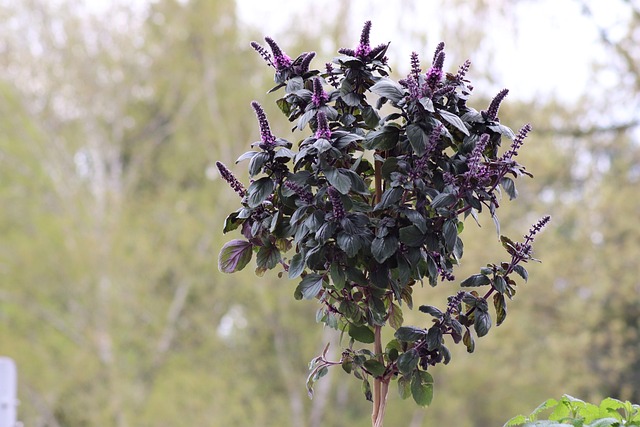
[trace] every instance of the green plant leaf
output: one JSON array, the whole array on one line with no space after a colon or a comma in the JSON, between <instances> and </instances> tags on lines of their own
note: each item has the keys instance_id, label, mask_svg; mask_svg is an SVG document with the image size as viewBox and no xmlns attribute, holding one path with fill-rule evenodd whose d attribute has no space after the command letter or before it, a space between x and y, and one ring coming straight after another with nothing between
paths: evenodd
<instances>
[{"instance_id":1,"label":"green plant leaf","mask_svg":"<svg viewBox=\"0 0 640 427\"><path fill-rule=\"evenodd\" d=\"M456 242L457 236L457 226L455 220L449 220L444 223L443 230L443 234L445 242L445 246L448 252L452 252Z\"/></svg>"},{"instance_id":2,"label":"green plant leaf","mask_svg":"<svg viewBox=\"0 0 640 427\"><path fill-rule=\"evenodd\" d=\"M433 397L433 378L428 372L422 371L416 371L413 376L411 382L411 393L415 402L419 405L425 407L431 404Z\"/></svg>"},{"instance_id":3,"label":"green plant leaf","mask_svg":"<svg viewBox=\"0 0 640 427\"><path fill-rule=\"evenodd\" d=\"M305 266L305 261L302 253L296 253L292 258L289 266L288 275L289 279L293 279L299 277L304 270Z\"/></svg>"},{"instance_id":4,"label":"green plant leaf","mask_svg":"<svg viewBox=\"0 0 640 427\"><path fill-rule=\"evenodd\" d=\"M218 267L221 272L226 273L231 273L242 270L248 263L251 260L253 251L253 245L247 241L236 239L226 243L222 248L218 260Z\"/></svg>"},{"instance_id":5,"label":"green plant leaf","mask_svg":"<svg viewBox=\"0 0 640 427\"><path fill-rule=\"evenodd\" d=\"M248 196L247 201L249 206L254 208L262 204L273 192L275 187L275 182L268 177L264 177L252 182L247 192Z\"/></svg>"},{"instance_id":6,"label":"green plant leaf","mask_svg":"<svg viewBox=\"0 0 640 427\"><path fill-rule=\"evenodd\" d=\"M516 265L513 269L514 273L515 272L527 282L528 280L528 273L526 269L522 266L520 265Z\"/></svg>"},{"instance_id":7,"label":"green plant leaf","mask_svg":"<svg viewBox=\"0 0 640 427\"><path fill-rule=\"evenodd\" d=\"M388 236L384 238L375 238L372 243L371 248L372 255L373 255L377 262L381 264L394 254L398 248L398 239L394 236Z\"/></svg>"},{"instance_id":8,"label":"green plant leaf","mask_svg":"<svg viewBox=\"0 0 640 427\"><path fill-rule=\"evenodd\" d=\"M269 159L269 153L265 152L260 152L251 157L249 165L249 176L252 177L256 176L261 171L263 166Z\"/></svg>"},{"instance_id":9,"label":"green plant leaf","mask_svg":"<svg viewBox=\"0 0 640 427\"><path fill-rule=\"evenodd\" d=\"M404 90L399 84L392 80L388 78L383 78L373 85L370 89L373 93L386 98L396 103L400 101L404 96Z\"/></svg>"},{"instance_id":10,"label":"green plant leaf","mask_svg":"<svg viewBox=\"0 0 640 427\"><path fill-rule=\"evenodd\" d=\"M400 355L397 360L397 366L400 372L405 375L411 374L415 370L417 366L419 361L419 356L417 350L413 348L405 352Z\"/></svg>"},{"instance_id":11,"label":"green plant leaf","mask_svg":"<svg viewBox=\"0 0 640 427\"><path fill-rule=\"evenodd\" d=\"M372 401L372 396L371 387L369 381L365 378L362 383L361 385L361 389L367 401Z\"/></svg>"},{"instance_id":12,"label":"green plant leaf","mask_svg":"<svg viewBox=\"0 0 640 427\"><path fill-rule=\"evenodd\" d=\"M391 327L396 330L402 327L403 321L403 314L401 308L397 304L393 303L391 306L388 320Z\"/></svg>"},{"instance_id":13,"label":"green plant leaf","mask_svg":"<svg viewBox=\"0 0 640 427\"><path fill-rule=\"evenodd\" d=\"M350 337L359 342L369 344L374 342L375 338L373 330L369 327L365 325L358 325L350 324L348 333Z\"/></svg>"},{"instance_id":14,"label":"green plant leaf","mask_svg":"<svg viewBox=\"0 0 640 427\"><path fill-rule=\"evenodd\" d=\"M505 298L503 294L497 294L493 295L494 307L496 311L496 326L499 326L505 319L507 314L507 310Z\"/></svg>"},{"instance_id":15,"label":"green plant leaf","mask_svg":"<svg viewBox=\"0 0 640 427\"><path fill-rule=\"evenodd\" d=\"M365 138L365 148L367 149L388 150L394 148L398 142L400 133L399 127L387 125L380 130L369 132Z\"/></svg>"},{"instance_id":16,"label":"green plant leaf","mask_svg":"<svg viewBox=\"0 0 640 427\"><path fill-rule=\"evenodd\" d=\"M416 124L409 124L406 128L406 133L412 148L417 156L422 157L426 153L426 149L429 139L429 135L424 131L420 125Z\"/></svg>"},{"instance_id":17,"label":"green plant leaf","mask_svg":"<svg viewBox=\"0 0 640 427\"><path fill-rule=\"evenodd\" d=\"M501 294L507 291L507 285L506 281L503 276L496 275L494 278L493 282L493 286L496 290L498 292Z\"/></svg>"},{"instance_id":18,"label":"green plant leaf","mask_svg":"<svg viewBox=\"0 0 640 427\"><path fill-rule=\"evenodd\" d=\"M401 327L396 331L394 335L396 339L400 341L409 342L414 342L425 338L427 332L423 329L421 329L411 326L404 326L406 327Z\"/></svg>"},{"instance_id":19,"label":"green plant leaf","mask_svg":"<svg viewBox=\"0 0 640 427\"><path fill-rule=\"evenodd\" d=\"M466 279L461 283L461 287L476 287L483 286L491 284L490 278L482 274L474 274Z\"/></svg>"},{"instance_id":20,"label":"green plant leaf","mask_svg":"<svg viewBox=\"0 0 640 427\"><path fill-rule=\"evenodd\" d=\"M294 296L298 299L304 298L305 299L312 299L316 297L322 288L324 278L325 277L319 274L313 273L305 276L301 281L296 289Z\"/></svg>"},{"instance_id":21,"label":"green plant leaf","mask_svg":"<svg viewBox=\"0 0 640 427\"><path fill-rule=\"evenodd\" d=\"M425 235L420 231L418 227L413 225L404 227L399 230L400 241L408 246L413 247L420 247L424 243L425 239Z\"/></svg>"},{"instance_id":22,"label":"green plant leaf","mask_svg":"<svg viewBox=\"0 0 640 427\"><path fill-rule=\"evenodd\" d=\"M257 266L261 268L272 269L277 265L281 258L280 252L276 246L271 244L268 244L260 247L257 253Z\"/></svg>"},{"instance_id":23,"label":"green plant leaf","mask_svg":"<svg viewBox=\"0 0 640 427\"><path fill-rule=\"evenodd\" d=\"M411 396L411 375L402 375L398 380L398 390L400 397L404 400Z\"/></svg>"},{"instance_id":24,"label":"green plant leaf","mask_svg":"<svg viewBox=\"0 0 640 427\"><path fill-rule=\"evenodd\" d=\"M491 327L491 318L488 312L476 310L475 315L474 328L478 336L478 337L482 337L487 334Z\"/></svg>"},{"instance_id":25,"label":"green plant leaf","mask_svg":"<svg viewBox=\"0 0 640 427\"><path fill-rule=\"evenodd\" d=\"M377 360L373 359L369 359L365 361L363 365L365 369L370 372L372 376L377 377L382 376L384 373L386 368L385 368L384 364L383 364Z\"/></svg>"},{"instance_id":26,"label":"green plant leaf","mask_svg":"<svg viewBox=\"0 0 640 427\"><path fill-rule=\"evenodd\" d=\"M332 186L342 194L347 194L351 188L351 179L336 168L331 168L323 170L323 171L327 179Z\"/></svg>"},{"instance_id":27,"label":"green plant leaf","mask_svg":"<svg viewBox=\"0 0 640 427\"><path fill-rule=\"evenodd\" d=\"M511 178L507 177L503 177L500 181L500 184L505 191L509 196L510 201L516 198L517 198L518 194L515 184L515 183Z\"/></svg>"},{"instance_id":28,"label":"green plant leaf","mask_svg":"<svg viewBox=\"0 0 640 427\"><path fill-rule=\"evenodd\" d=\"M464 134L468 136L470 135L468 130L466 126L462 120L456 115L445 110L438 110L438 113L441 117L443 119L452 125Z\"/></svg>"}]
</instances>

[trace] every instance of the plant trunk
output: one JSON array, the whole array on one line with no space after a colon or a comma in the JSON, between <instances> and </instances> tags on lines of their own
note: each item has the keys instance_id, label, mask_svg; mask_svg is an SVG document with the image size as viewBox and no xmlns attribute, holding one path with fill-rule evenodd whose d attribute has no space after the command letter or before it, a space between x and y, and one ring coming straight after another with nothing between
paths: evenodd
<instances>
[{"instance_id":1,"label":"plant trunk","mask_svg":"<svg viewBox=\"0 0 640 427\"><path fill-rule=\"evenodd\" d=\"M373 394L372 426L373 427L383 427L383 421L386 408L389 385L389 378L379 377L374 379ZM381 330L381 326L375 326L375 330L374 353L378 355L378 358L381 363L384 363L384 359L382 351Z\"/></svg>"}]
</instances>

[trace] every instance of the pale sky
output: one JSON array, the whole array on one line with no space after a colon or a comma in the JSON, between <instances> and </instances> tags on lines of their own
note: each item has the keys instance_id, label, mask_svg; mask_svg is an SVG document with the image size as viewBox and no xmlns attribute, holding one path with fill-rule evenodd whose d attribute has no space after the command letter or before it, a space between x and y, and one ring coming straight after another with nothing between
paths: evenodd
<instances>
[{"instance_id":1,"label":"pale sky","mask_svg":"<svg viewBox=\"0 0 640 427\"><path fill-rule=\"evenodd\" d=\"M578 0L538 0L534 1L520 1L516 6L515 21L508 22L497 12L490 20L487 49L493 54L492 64L497 90L505 87L510 89L510 96L528 100L553 93L560 99L571 101L589 89L589 68L594 58L603 57L607 54L597 48L598 34L593 22L583 15ZM266 35L287 37L283 33L290 23L295 21L295 16L315 6L317 14L336 6L339 0L301 0L295 1L269 0L237 0L240 19ZM353 20L356 28L369 18L373 22L372 43L392 41L390 52L394 57L408 58L413 46L398 40L398 17L397 6L405 2L384 0L351 0ZM423 32L429 34L429 39L447 41L447 35L439 32L437 17L437 1L421 1L412 15L417 18L411 22L402 22L403 31ZM618 2L597 0L591 2L599 24L609 28L625 18ZM316 27L322 22L308 17L302 21L311 31L322 31ZM476 58L470 57L473 64L482 61L481 53ZM450 64L444 66L454 72L459 64ZM429 52L419 52L425 60L429 59ZM357 30L352 36L355 44L358 38ZM612 75L608 85L616 84Z\"/></svg>"}]
</instances>

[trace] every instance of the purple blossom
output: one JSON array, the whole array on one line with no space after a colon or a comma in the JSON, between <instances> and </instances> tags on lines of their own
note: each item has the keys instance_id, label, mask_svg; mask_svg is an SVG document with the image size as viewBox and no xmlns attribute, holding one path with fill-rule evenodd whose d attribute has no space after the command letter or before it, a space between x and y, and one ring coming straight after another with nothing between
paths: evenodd
<instances>
[{"instance_id":1,"label":"purple blossom","mask_svg":"<svg viewBox=\"0 0 640 427\"><path fill-rule=\"evenodd\" d=\"M422 71L420 67L420 63L418 54L416 52L412 52L411 55L411 75L415 80L419 80L419 76Z\"/></svg>"},{"instance_id":2,"label":"purple blossom","mask_svg":"<svg viewBox=\"0 0 640 427\"><path fill-rule=\"evenodd\" d=\"M456 75L456 80L461 83L464 79L469 69L471 64L470 60L467 59L464 63L460 66Z\"/></svg>"},{"instance_id":3,"label":"purple blossom","mask_svg":"<svg viewBox=\"0 0 640 427\"><path fill-rule=\"evenodd\" d=\"M439 63L439 65L438 65L439 57L440 53L443 53L445 47L445 43L441 41L436 47L433 58L433 65L434 67L442 69L444 57L442 57L442 62Z\"/></svg>"},{"instance_id":4,"label":"purple blossom","mask_svg":"<svg viewBox=\"0 0 640 427\"><path fill-rule=\"evenodd\" d=\"M343 219L347 215L338 190L331 186L327 190L332 207L333 214L335 219L339 221Z\"/></svg>"},{"instance_id":5,"label":"purple blossom","mask_svg":"<svg viewBox=\"0 0 640 427\"><path fill-rule=\"evenodd\" d=\"M312 193L307 190L299 184L292 181L285 181L284 185L298 195L305 203L310 204L313 202L313 197Z\"/></svg>"},{"instance_id":6,"label":"purple blossom","mask_svg":"<svg viewBox=\"0 0 640 427\"><path fill-rule=\"evenodd\" d=\"M257 101L253 101L251 104L255 112L258 119L259 123L261 138L261 142L260 147L264 150L269 150L274 148L276 139L274 135L271 132L269 124L265 113L263 109Z\"/></svg>"},{"instance_id":7,"label":"purple blossom","mask_svg":"<svg viewBox=\"0 0 640 427\"><path fill-rule=\"evenodd\" d=\"M481 163L483 159L483 153L489 140L489 134L483 134L480 138L476 144L467 161L468 171L464 173L467 180L474 178L478 180L482 180L486 177L488 170L485 165L484 167Z\"/></svg>"},{"instance_id":8,"label":"purple blossom","mask_svg":"<svg viewBox=\"0 0 640 427\"><path fill-rule=\"evenodd\" d=\"M523 144L524 140L532 129L531 124L526 124L521 128L508 151L504 153L501 160L503 161L510 160L517 155L519 150Z\"/></svg>"},{"instance_id":9,"label":"purple blossom","mask_svg":"<svg viewBox=\"0 0 640 427\"><path fill-rule=\"evenodd\" d=\"M244 197L246 194L246 189L241 182L240 183L230 170L221 162L217 161L216 164L221 176L240 197Z\"/></svg>"},{"instance_id":10,"label":"purple blossom","mask_svg":"<svg viewBox=\"0 0 640 427\"><path fill-rule=\"evenodd\" d=\"M322 86L322 82L320 78L315 78L313 81L313 85L312 102L315 107L320 107L318 106L325 105L323 104L329 100L328 95L324 91Z\"/></svg>"},{"instance_id":11,"label":"purple blossom","mask_svg":"<svg viewBox=\"0 0 640 427\"><path fill-rule=\"evenodd\" d=\"M493 121L497 120L498 111L501 103L508 93L510 91L507 89L503 89L494 97L489 106L487 110L482 112L482 113L486 120Z\"/></svg>"},{"instance_id":12,"label":"purple blossom","mask_svg":"<svg viewBox=\"0 0 640 427\"><path fill-rule=\"evenodd\" d=\"M259 53L262 58L266 61L269 66L273 66L273 63L271 54L262 46L253 40L250 44L253 49Z\"/></svg>"},{"instance_id":13,"label":"purple blossom","mask_svg":"<svg viewBox=\"0 0 640 427\"><path fill-rule=\"evenodd\" d=\"M310 67L311 60L316 56L316 52L309 52L305 54L299 66L298 74L302 75L308 72Z\"/></svg>"},{"instance_id":14,"label":"purple blossom","mask_svg":"<svg viewBox=\"0 0 640 427\"><path fill-rule=\"evenodd\" d=\"M529 243L533 241L535 237L549 222L551 218L549 215L546 215L540 219L537 223L533 225L529 232L525 237L525 243Z\"/></svg>"},{"instance_id":15,"label":"purple blossom","mask_svg":"<svg viewBox=\"0 0 640 427\"><path fill-rule=\"evenodd\" d=\"M319 111L316 116L317 122L317 128L315 136L318 139L324 139L329 140L332 134L328 124L326 115L323 111Z\"/></svg>"},{"instance_id":16,"label":"purple blossom","mask_svg":"<svg viewBox=\"0 0 640 427\"><path fill-rule=\"evenodd\" d=\"M327 79L330 84L335 88L337 89L339 85L338 83L338 79L334 72L332 63L325 63L325 67L327 75Z\"/></svg>"},{"instance_id":17,"label":"purple blossom","mask_svg":"<svg viewBox=\"0 0 640 427\"><path fill-rule=\"evenodd\" d=\"M368 56L371 53L370 40L371 21L366 21L362 30L359 44L355 52L355 56L359 58L363 58Z\"/></svg>"},{"instance_id":18,"label":"purple blossom","mask_svg":"<svg viewBox=\"0 0 640 427\"><path fill-rule=\"evenodd\" d=\"M427 85L434 91L442 80L443 76L443 69L442 71L445 57L444 50L440 49L436 50L436 54L433 65L428 71L426 77ZM438 47L439 48L441 44L443 49L444 45L442 42Z\"/></svg>"},{"instance_id":19,"label":"purple blossom","mask_svg":"<svg viewBox=\"0 0 640 427\"><path fill-rule=\"evenodd\" d=\"M265 40L271 49L273 56L273 64L276 69L280 70L288 68L292 65L292 61L290 57L284 53L273 39L269 37L265 37Z\"/></svg>"}]
</instances>

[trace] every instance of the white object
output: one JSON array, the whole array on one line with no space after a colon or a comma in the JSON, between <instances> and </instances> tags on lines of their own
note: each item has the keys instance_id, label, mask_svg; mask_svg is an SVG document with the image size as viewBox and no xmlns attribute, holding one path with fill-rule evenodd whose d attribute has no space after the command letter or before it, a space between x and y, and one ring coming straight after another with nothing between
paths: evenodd
<instances>
[{"instance_id":1,"label":"white object","mask_svg":"<svg viewBox=\"0 0 640 427\"><path fill-rule=\"evenodd\" d=\"M0 357L0 427L15 427L17 418L16 417L18 401L16 396L17 392L17 372L15 363L11 358L5 357Z\"/></svg>"}]
</instances>

